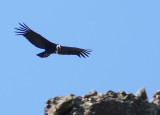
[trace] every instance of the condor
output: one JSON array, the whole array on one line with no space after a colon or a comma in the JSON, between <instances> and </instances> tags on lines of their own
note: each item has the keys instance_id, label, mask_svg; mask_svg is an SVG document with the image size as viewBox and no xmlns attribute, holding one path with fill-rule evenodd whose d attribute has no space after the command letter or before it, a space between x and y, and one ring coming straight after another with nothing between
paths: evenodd
<instances>
[{"instance_id":1,"label":"condor","mask_svg":"<svg viewBox=\"0 0 160 115\"><path fill-rule=\"evenodd\" d=\"M24 24L19 23L21 27L17 28L14 28L19 31L16 31L17 35L22 35L28 39L30 43L31 43L37 47L45 50L45 51L38 54L37 55L42 58L47 57L51 54L54 53L64 55L76 55L80 57L89 57L89 55L92 50L88 49L84 49L73 47L62 46L58 44L54 43L51 42L43 37L39 34L30 29L27 25L23 23Z\"/></svg>"}]
</instances>

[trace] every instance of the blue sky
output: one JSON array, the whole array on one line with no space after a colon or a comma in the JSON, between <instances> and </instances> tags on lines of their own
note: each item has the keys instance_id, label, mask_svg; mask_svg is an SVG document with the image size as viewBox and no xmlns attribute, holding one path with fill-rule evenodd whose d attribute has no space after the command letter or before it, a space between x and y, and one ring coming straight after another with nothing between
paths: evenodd
<instances>
[{"instance_id":1,"label":"blue sky","mask_svg":"<svg viewBox=\"0 0 160 115\"><path fill-rule=\"evenodd\" d=\"M47 0L43 1L37 0L29 0L25 1L19 0L5 0L0 2L0 10L1 18L0 25L1 32L0 39L1 43L0 48L1 53L0 80L0 102L1 114L10 115L8 114L21 115L29 115L33 114L42 115L44 114L45 100L46 100L55 96L64 96L70 93L80 96L87 93L92 89L96 90L100 93L104 93L111 89L116 92L121 90L134 93L142 87L145 87L150 100L152 94L159 89L160 73L160 0L136 0L132 1L124 0ZM24 22L32 29L54 43L59 43L60 45L80 47L93 50L89 58L79 58L75 56L50 55L48 58L42 59L35 55L43 51L30 44L23 36L16 36L14 32L14 27L19 27L18 22Z\"/></svg>"}]
</instances>

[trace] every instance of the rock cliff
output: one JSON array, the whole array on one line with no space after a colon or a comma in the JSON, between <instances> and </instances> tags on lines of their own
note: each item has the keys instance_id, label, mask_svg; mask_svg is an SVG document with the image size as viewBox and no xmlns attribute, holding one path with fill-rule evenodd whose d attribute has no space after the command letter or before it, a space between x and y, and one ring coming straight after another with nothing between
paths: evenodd
<instances>
[{"instance_id":1,"label":"rock cliff","mask_svg":"<svg viewBox=\"0 0 160 115\"><path fill-rule=\"evenodd\" d=\"M99 92L99 94L95 91L94 90L83 96L76 96L72 94L68 94L67 96L59 96L52 98L48 99L46 102L47 105L46 106L44 109L45 113L45 115L160 115L160 90L153 94L153 97L151 101L149 102L147 98L146 92L144 88L141 88L136 94L128 93L121 91L117 92L109 91L107 93L101 94Z\"/></svg>"}]
</instances>

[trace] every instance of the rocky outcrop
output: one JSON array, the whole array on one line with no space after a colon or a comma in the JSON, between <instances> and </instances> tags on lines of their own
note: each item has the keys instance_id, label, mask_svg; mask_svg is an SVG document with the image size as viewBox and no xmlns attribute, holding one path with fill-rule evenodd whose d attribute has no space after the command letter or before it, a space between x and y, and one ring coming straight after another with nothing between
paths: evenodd
<instances>
[{"instance_id":1,"label":"rocky outcrop","mask_svg":"<svg viewBox=\"0 0 160 115\"><path fill-rule=\"evenodd\" d=\"M127 93L123 91L116 92L116 93L112 91L108 91L108 92L103 94L95 92L94 90L83 96L76 96L72 94L70 94L66 96L58 96L47 100L46 103L47 104L44 110L45 111L45 115L160 115L160 90L153 94L153 98L150 103L148 101L145 89L143 88L136 93L137 94Z\"/></svg>"}]
</instances>

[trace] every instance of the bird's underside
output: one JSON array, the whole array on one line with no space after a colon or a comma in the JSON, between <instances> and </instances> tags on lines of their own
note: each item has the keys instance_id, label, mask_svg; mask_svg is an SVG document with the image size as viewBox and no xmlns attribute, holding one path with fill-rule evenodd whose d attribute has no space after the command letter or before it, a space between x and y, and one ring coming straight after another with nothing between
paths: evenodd
<instances>
[{"instance_id":1,"label":"bird's underside","mask_svg":"<svg viewBox=\"0 0 160 115\"><path fill-rule=\"evenodd\" d=\"M44 37L30 29L27 25L23 23L24 24L19 23L20 25L20 27L18 28L14 28L19 31L16 31L17 35L22 35L28 39L30 43L31 43L37 47L45 50L45 51L38 54L37 55L42 58L47 57L51 54L54 53L62 55L76 55L80 57L89 57L89 55L92 50L88 49L83 49L74 47L62 46L58 45L60 44L53 43L46 39Z\"/></svg>"}]
</instances>

